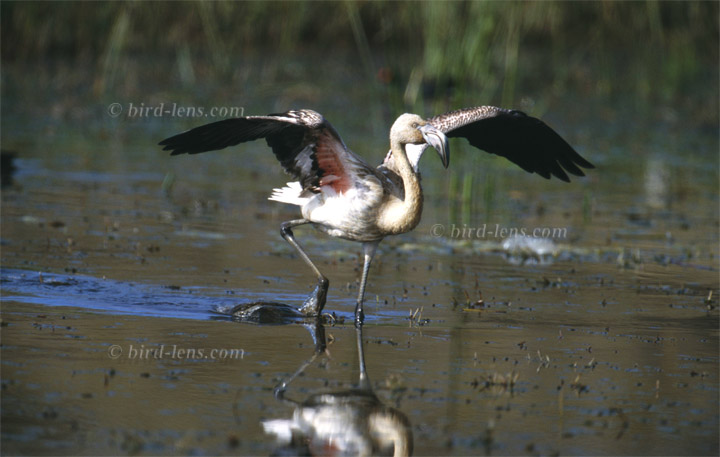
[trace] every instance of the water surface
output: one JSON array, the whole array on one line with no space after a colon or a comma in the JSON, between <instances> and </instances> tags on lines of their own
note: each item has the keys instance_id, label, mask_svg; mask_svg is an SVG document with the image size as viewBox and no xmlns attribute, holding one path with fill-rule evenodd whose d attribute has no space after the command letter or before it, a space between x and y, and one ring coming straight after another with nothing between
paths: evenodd
<instances>
[{"instance_id":1,"label":"water surface","mask_svg":"<svg viewBox=\"0 0 720 457\"><path fill-rule=\"evenodd\" d=\"M673 454L716 455L718 451L718 217L717 134L681 111L667 123L654 124L652 113L631 130L623 107L569 93L549 101L548 120L598 168L570 184L543 180L455 142L449 172L430 153L422 162L426 206L422 222L415 232L383 241L369 276L364 342L368 375L379 400L403 413L411 424L415 455L541 454L646 455ZM294 208L266 201L272 189L287 181L263 142L202 155L170 158L155 143L205 119L110 117L106 109L115 100L88 100L78 93L45 107L42 90L34 96L12 72L6 84L18 91L3 95L3 148L15 151L17 172L2 192L2 442L5 452L27 454L268 454L278 445L264 432L260 421L292 417L293 407L274 398L273 387L296 371L314 352L313 334L301 323L261 326L217 318L214 307L261 300L300 305L315 283L312 274L279 235L280 222L298 217ZM327 325L328 347L289 387L288 396L301 400L323 390L348 390L357 383L358 367L352 316L361 266L359 246L299 227L295 233L331 281L326 312L335 313L335 325ZM377 164L385 154L391 116L369 117L387 107L367 102L368 87L346 94L341 88L358 82L349 75L344 81L317 81L316 87L345 93L344 101L300 92L287 103L275 96L280 87L266 85L232 102L255 114L301 106L323 111L355 151ZM499 230L538 229L561 230L529 251ZM241 358L220 359L183 351L239 349ZM228 104L226 98L203 99L203 104ZM161 100L171 103L176 95L167 91ZM24 96L40 105L21 105ZM484 102L468 96L467 105ZM125 109L131 100L119 97Z\"/></svg>"}]
</instances>

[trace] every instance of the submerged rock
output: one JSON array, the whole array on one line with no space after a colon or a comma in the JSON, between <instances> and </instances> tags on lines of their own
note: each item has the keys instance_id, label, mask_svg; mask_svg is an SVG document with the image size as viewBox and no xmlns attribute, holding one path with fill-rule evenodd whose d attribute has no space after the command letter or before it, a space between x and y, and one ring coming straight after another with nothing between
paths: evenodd
<instances>
[{"instance_id":1,"label":"submerged rock","mask_svg":"<svg viewBox=\"0 0 720 457\"><path fill-rule=\"evenodd\" d=\"M265 324L281 324L306 318L313 317L305 314L296 308L286 304L274 302L251 302L232 306L217 306L214 310L216 313L229 316L234 319L246 322Z\"/></svg>"}]
</instances>

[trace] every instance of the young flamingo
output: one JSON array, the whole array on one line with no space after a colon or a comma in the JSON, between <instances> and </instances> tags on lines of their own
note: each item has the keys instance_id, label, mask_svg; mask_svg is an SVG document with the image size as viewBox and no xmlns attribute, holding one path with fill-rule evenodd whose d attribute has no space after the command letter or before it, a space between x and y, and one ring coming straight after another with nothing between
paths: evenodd
<instances>
[{"instance_id":1,"label":"young flamingo","mask_svg":"<svg viewBox=\"0 0 720 457\"><path fill-rule=\"evenodd\" d=\"M565 171L577 176L585 176L580 167L595 168L544 122L518 111L486 106L451 111L427 120L415 114L402 114L394 123L390 131L390 150L380 167L372 167L348 149L332 125L320 114L311 110L295 110L284 113L228 119L201 126L163 140L160 144L173 155L192 154L221 149L264 137L287 173L298 180L280 189L274 189L270 199L300 207L302 218L284 222L281 226L281 236L292 245L318 278L318 284L302 306L301 311L319 315L325 303L329 282L295 239L293 228L309 223L328 235L362 243L364 263L355 311L355 324L360 327L364 319L363 303L369 268L379 243L385 236L406 233L416 227L421 218L423 198L418 169L419 160L426 149L431 146L437 151L443 164L447 168L449 161L448 137L464 137L475 147L507 158L527 171L548 178L553 175L564 181L570 181Z\"/></svg>"}]
</instances>

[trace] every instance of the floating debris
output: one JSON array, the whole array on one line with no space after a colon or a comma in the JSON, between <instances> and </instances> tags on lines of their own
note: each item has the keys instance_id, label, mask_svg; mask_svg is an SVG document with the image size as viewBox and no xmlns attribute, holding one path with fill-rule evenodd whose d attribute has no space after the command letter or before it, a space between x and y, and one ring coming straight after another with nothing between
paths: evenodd
<instances>
[{"instance_id":1,"label":"floating debris","mask_svg":"<svg viewBox=\"0 0 720 457\"><path fill-rule=\"evenodd\" d=\"M478 388L480 392L490 389L492 392L497 394L508 393L512 394L515 385L520 374L513 371L503 375L496 372L489 376L480 377L480 379L474 379L471 383L472 388Z\"/></svg>"},{"instance_id":2,"label":"floating debris","mask_svg":"<svg viewBox=\"0 0 720 457\"><path fill-rule=\"evenodd\" d=\"M574 390L576 393L578 395L589 390L587 385L580 382L580 374L578 374L574 380L570 385L571 390Z\"/></svg>"},{"instance_id":3,"label":"floating debris","mask_svg":"<svg viewBox=\"0 0 720 457\"><path fill-rule=\"evenodd\" d=\"M422 312L424 307L421 306L413 311L411 310L409 314L408 319L410 322L410 326L423 326L429 323L431 319L422 319Z\"/></svg>"}]
</instances>

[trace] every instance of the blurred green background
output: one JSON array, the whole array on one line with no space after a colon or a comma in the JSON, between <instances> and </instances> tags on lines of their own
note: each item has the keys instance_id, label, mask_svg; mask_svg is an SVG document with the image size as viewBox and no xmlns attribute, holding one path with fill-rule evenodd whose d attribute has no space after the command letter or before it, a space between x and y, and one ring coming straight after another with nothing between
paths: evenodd
<instances>
[{"instance_id":1,"label":"blurred green background","mask_svg":"<svg viewBox=\"0 0 720 457\"><path fill-rule=\"evenodd\" d=\"M335 125L351 149L377 164L385 154L389 126L402 111L428 116L463 107L491 104L525 111L548 122L599 169L590 179L602 179L625 197L638 193L655 163L661 162L669 193L661 205L684 204L696 189L713 196L717 193L719 41L719 2L606 1L590 2L433 1L423 2L367 1L299 2L2 2L2 113L3 147L26 157L42 157L52 167L93 171L113 169L140 171L173 167L155 145L164 137L211 120L188 117L129 116L128 105L154 107L161 105L240 107L244 114L262 114L309 107L323 113ZM514 186L519 172L511 163L477 153L462 142L453 143L453 166L448 174L434 173L440 163L425 159L427 194L451 200L451 219L461 210L463 222L472 222L471 214L487 217L498 207L498 194ZM222 175L237 166L260 173L276 165L261 143L244 150L257 152L250 161L246 154L196 159ZM583 195L583 223L591 222L597 186ZM539 192L556 191L552 183L532 179ZM108 108L118 102L124 110L121 116L109 115Z\"/></svg>"},{"instance_id":2,"label":"blurred green background","mask_svg":"<svg viewBox=\"0 0 720 457\"><path fill-rule=\"evenodd\" d=\"M480 100L503 105L518 104L522 91L547 90L558 92L571 89L593 96L614 97L631 95L635 103L678 103L691 105L695 114L709 122L717 118L717 99L698 89L704 85L716 85L718 77L718 2L522 2L498 1L466 2L409 2L379 1L341 2L20 2L2 1L2 58L5 73L13 67L52 61L55 89L72 88L77 82L63 73L81 68L92 74L92 93L96 96L118 91L130 97L146 88L146 80L187 86L235 84L240 93L244 82L254 79L272 80L289 76L312 75L318 59L328 60L376 81L378 85L399 89L390 93L401 98L393 101L411 108L429 95L459 98L471 90ZM306 56L305 64L288 65L289 56ZM261 63L250 71L248 63Z\"/></svg>"}]
</instances>

